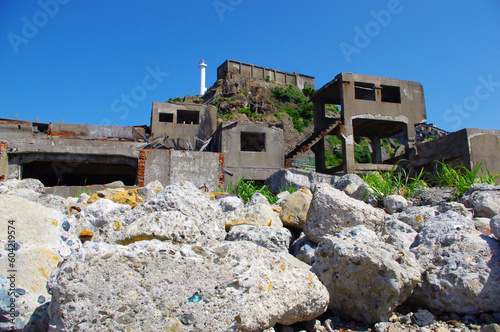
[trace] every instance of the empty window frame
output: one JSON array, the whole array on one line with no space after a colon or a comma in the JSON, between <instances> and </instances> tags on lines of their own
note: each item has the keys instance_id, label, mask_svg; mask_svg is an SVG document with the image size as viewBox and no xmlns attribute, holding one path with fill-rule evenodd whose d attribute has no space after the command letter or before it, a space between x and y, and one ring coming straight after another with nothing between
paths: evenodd
<instances>
[{"instance_id":1,"label":"empty window frame","mask_svg":"<svg viewBox=\"0 0 500 332\"><path fill-rule=\"evenodd\" d=\"M382 102L401 103L401 98L400 87L395 86L381 85L381 98Z\"/></svg>"},{"instance_id":2,"label":"empty window frame","mask_svg":"<svg viewBox=\"0 0 500 332\"><path fill-rule=\"evenodd\" d=\"M162 122L173 123L173 113L159 113L159 122Z\"/></svg>"},{"instance_id":3,"label":"empty window frame","mask_svg":"<svg viewBox=\"0 0 500 332\"><path fill-rule=\"evenodd\" d=\"M266 143L265 145L266 133L248 132L240 132L240 150L250 152L266 152Z\"/></svg>"},{"instance_id":4,"label":"empty window frame","mask_svg":"<svg viewBox=\"0 0 500 332\"><path fill-rule=\"evenodd\" d=\"M177 123L180 124L193 124L198 125L199 123L199 111L191 110L177 110Z\"/></svg>"},{"instance_id":5,"label":"empty window frame","mask_svg":"<svg viewBox=\"0 0 500 332\"><path fill-rule=\"evenodd\" d=\"M356 99L367 100L375 101L376 99L375 88L374 84L370 83L359 82L355 82L355 97Z\"/></svg>"}]
</instances>

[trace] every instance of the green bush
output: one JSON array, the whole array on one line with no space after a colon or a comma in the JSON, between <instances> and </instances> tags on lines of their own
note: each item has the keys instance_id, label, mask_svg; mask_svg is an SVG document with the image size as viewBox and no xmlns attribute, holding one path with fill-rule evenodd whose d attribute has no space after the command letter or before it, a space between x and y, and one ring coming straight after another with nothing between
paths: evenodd
<instances>
[{"instance_id":1,"label":"green bush","mask_svg":"<svg viewBox=\"0 0 500 332\"><path fill-rule=\"evenodd\" d=\"M292 85L289 85L287 89L286 89L282 87L275 87L271 96L284 103L288 102L296 104L307 103L309 103L309 98L305 96L302 92L294 89Z\"/></svg>"},{"instance_id":2,"label":"green bush","mask_svg":"<svg viewBox=\"0 0 500 332\"><path fill-rule=\"evenodd\" d=\"M306 96L309 97L313 95L316 90L314 88L310 87L305 87L302 89L302 93Z\"/></svg>"},{"instance_id":3,"label":"green bush","mask_svg":"<svg viewBox=\"0 0 500 332\"><path fill-rule=\"evenodd\" d=\"M262 185L254 181L250 180L245 180L244 177L239 179L237 183L234 185L230 182L227 192L237 195L243 199L244 203L249 202L253 194L260 193L267 198L270 204L274 204L278 199L275 195L271 193L266 185Z\"/></svg>"}]
</instances>

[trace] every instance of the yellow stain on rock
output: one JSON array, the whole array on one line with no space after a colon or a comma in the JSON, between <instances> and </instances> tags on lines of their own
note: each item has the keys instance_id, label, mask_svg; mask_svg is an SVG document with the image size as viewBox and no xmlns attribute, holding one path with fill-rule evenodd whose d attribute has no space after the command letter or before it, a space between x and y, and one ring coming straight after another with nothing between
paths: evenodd
<instances>
[{"instance_id":1,"label":"yellow stain on rock","mask_svg":"<svg viewBox=\"0 0 500 332\"><path fill-rule=\"evenodd\" d=\"M115 222L114 222L113 226L115 229L116 230L120 230L121 228L121 223L117 221Z\"/></svg>"},{"instance_id":2,"label":"yellow stain on rock","mask_svg":"<svg viewBox=\"0 0 500 332\"><path fill-rule=\"evenodd\" d=\"M138 205L144 201L137 193L137 189L112 188L101 191L97 192L92 195L87 202L89 204L93 203L98 200L102 198L110 199L112 201L119 204L130 205L133 209Z\"/></svg>"},{"instance_id":3,"label":"yellow stain on rock","mask_svg":"<svg viewBox=\"0 0 500 332\"><path fill-rule=\"evenodd\" d=\"M267 291L270 291L272 289L273 285L274 284L270 283L267 288Z\"/></svg>"}]
</instances>

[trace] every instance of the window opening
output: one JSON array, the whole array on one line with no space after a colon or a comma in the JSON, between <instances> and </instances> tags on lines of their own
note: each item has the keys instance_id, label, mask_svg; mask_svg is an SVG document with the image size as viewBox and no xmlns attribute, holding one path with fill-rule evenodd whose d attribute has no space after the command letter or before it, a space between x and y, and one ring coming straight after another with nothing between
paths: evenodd
<instances>
[{"instance_id":1,"label":"window opening","mask_svg":"<svg viewBox=\"0 0 500 332\"><path fill-rule=\"evenodd\" d=\"M266 134L264 133L246 132L241 132L241 141L240 143L241 151L258 152L266 152L265 139Z\"/></svg>"},{"instance_id":2,"label":"window opening","mask_svg":"<svg viewBox=\"0 0 500 332\"><path fill-rule=\"evenodd\" d=\"M376 100L375 93L375 88L374 84L371 83L355 82L355 98L358 99L375 101Z\"/></svg>"},{"instance_id":3,"label":"window opening","mask_svg":"<svg viewBox=\"0 0 500 332\"><path fill-rule=\"evenodd\" d=\"M159 122L165 122L172 123L173 121L173 113L159 113Z\"/></svg>"},{"instance_id":4,"label":"window opening","mask_svg":"<svg viewBox=\"0 0 500 332\"><path fill-rule=\"evenodd\" d=\"M187 110L177 110L177 123L180 124L199 124L199 111Z\"/></svg>"},{"instance_id":5,"label":"window opening","mask_svg":"<svg viewBox=\"0 0 500 332\"><path fill-rule=\"evenodd\" d=\"M382 90L381 91L381 98L382 102L401 103L401 100L400 87L395 86L381 85Z\"/></svg>"}]
</instances>

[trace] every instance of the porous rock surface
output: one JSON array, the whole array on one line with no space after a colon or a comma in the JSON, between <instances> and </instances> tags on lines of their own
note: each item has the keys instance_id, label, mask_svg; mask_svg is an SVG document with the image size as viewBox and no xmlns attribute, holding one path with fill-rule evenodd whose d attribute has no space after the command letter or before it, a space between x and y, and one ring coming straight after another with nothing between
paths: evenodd
<instances>
[{"instance_id":1,"label":"porous rock surface","mask_svg":"<svg viewBox=\"0 0 500 332\"><path fill-rule=\"evenodd\" d=\"M363 224L368 228L373 230L378 225L383 222L387 215L383 210L375 208L361 201L351 198L341 191L327 184L319 184L315 191L307 217L304 232L309 239L316 243L320 242L322 237L335 234L345 228Z\"/></svg>"},{"instance_id":2,"label":"porous rock surface","mask_svg":"<svg viewBox=\"0 0 500 332\"><path fill-rule=\"evenodd\" d=\"M415 289L411 299L416 302L430 308L451 312L470 314L479 313L487 311L500 311L500 243L496 240L482 234L475 229L473 221L454 212L449 211L428 221L417 237L411 250L416 256L424 270L421 282Z\"/></svg>"},{"instance_id":3,"label":"porous rock surface","mask_svg":"<svg viewBox=\"0 0 500 332\"><path fill-rule=\"evenodd\" d=\"M491 231L495 237L499 240L500 240L500 214L498 214L490 220L490 223L489 223Z\"/></svg>"},{"instance_id":4,"label":"porous rock surface","mask_svg":"<svg viewBox=\"0 0 500 332\"><path fill-rule=\"evenodd\" d=\"M472 186L470 190L466 192L462 198L462 202L464 203L466 207L473 208L476 217L480 217L493 218L495 215L500 214L500 186L493 187L492 185L476 185Z\"/></svg>"},{"instance_id":5,"label":"porous rock surface","mask_svg":"<svg viewBox=\"0 0 500 332\"><path fill-rule=\"evenodd\" d=\"M230 231L227 233L226 240L231 241L249 241L264 247L275 252L288 252L289 247L292 236L291 232L287 229L283 227L255 226L253 225L237 225L232 227Z\"/></svg>"},{"instance_id":6,"label":"porous rock surface","mask_svg":"<svg viewBox=\"0 0 500 332\"><path fill-rule=\"evenodd\" d=\"M221 219L225 225L227 231L229 231L233 226L238 225L244 225L265 226L282 227L283 225L280 219L278 214L268 205L262 204L255 204L257 205L252 205L233 211L224 214Z\"/></svg>"},{"instance_id":7,"label":"porous rock surface","mask_svg":"<svg viewBox=\"0 0 500 332\"><path fill-rule=\"evenodd\" d=\"M48 286L53 295L50 310L52 314L49 331L72 331L77 325L80 330L120 330L138 331L142 330L193 331L260 331L279 323L288 325L298 321L312 319L325 311L328 304L328 292L315 275L305 269L294 266L280 256L250 242L214 242L205 247L176 244L154 240L137 242L127 246L113 245L102 243L88 243L80 252L70 255L51 277Z\"/></svg>"},{"instance_id":8,"label":"porous rock surface","mask_svg":"<svg viewBox=\"0 0 500 332\"><path fill-rule=\"evenodd\" d=\"M16 196L6 195L0 195L0 226L2 230L0 237L0 330L8 329L13 326L17 329L22 329L28 324L31 314L39 307L50 301L50 296L47 292L46 286L49 275L66 256L80 246L80 242L64 215L60 212ZM16 301L12 311L18 313L11 325L10 318L11 307L9 307L12 297Z\"/></svg>"},{"instance_id":9,"label":"porous rock surface","mask_svg":"<svg viewBox=\"0 0 500 332\"><path fill-rule=\"evenodd\" d=\"M387 321L392 311L409 297L413 289L420 279L420 270L418 262L409 251L401 250L378 240L376 233L360 225L355 227L345 229L340 233L334 236L329 235L320 242L315 252L315 261L313 265L313 270L328 289L330 296L330 303L329 308L338 315L370 324L382 321Z\"/></svg>"}]
</instances>

